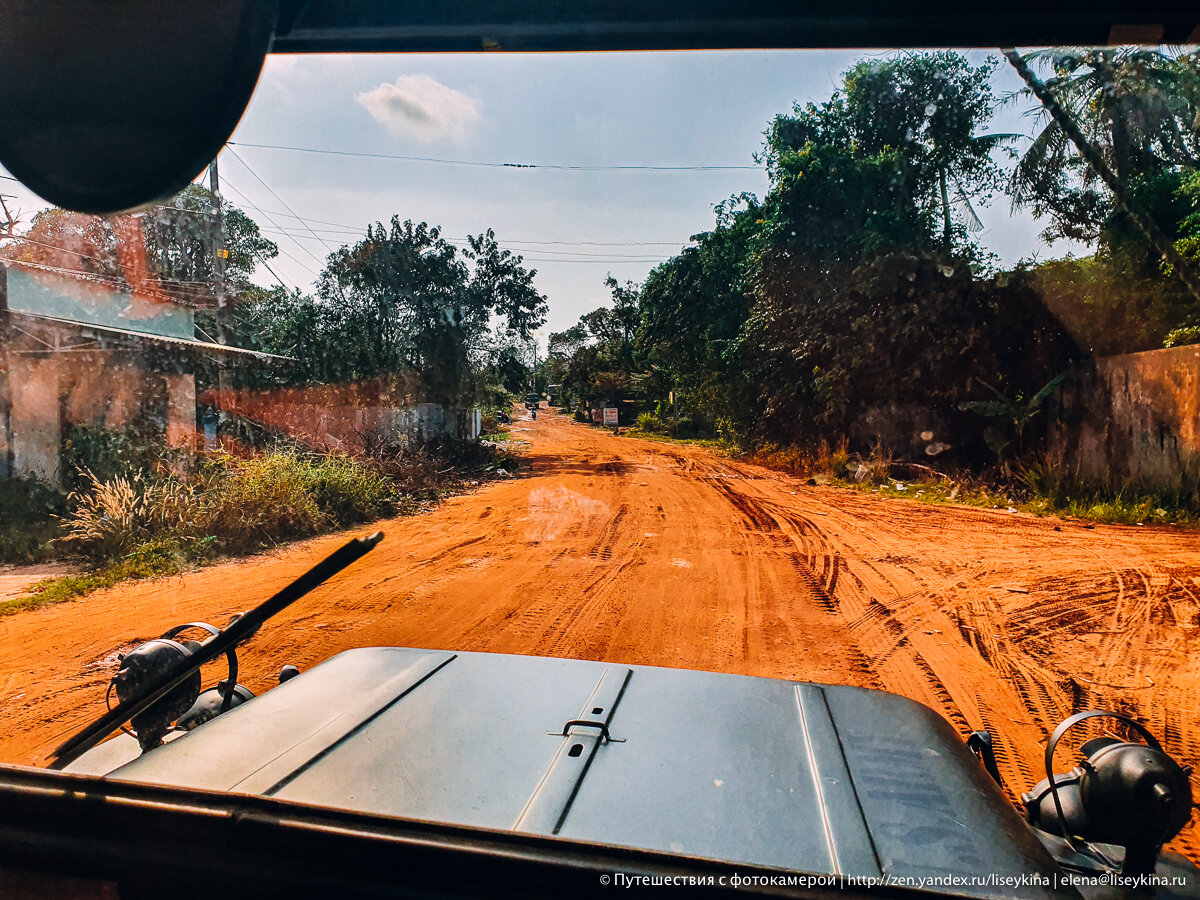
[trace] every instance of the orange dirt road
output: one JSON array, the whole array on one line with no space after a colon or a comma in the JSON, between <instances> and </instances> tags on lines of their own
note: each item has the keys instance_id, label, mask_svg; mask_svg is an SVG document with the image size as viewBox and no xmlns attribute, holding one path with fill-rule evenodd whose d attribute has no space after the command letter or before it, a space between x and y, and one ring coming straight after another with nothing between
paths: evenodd
<instances>
[{"instance_id":1,"label":"orange dirt road","mask_svg":"<svg viewBox=\"0 0 1200 900\"><path fill-rule=\"evenodd\" d=\"M1037 782L1047 731L1073 711L1105 707L1141 718L1181 762L1200 767L1200 540L1194 532L1162 528L1095 526L1004 512L888 500L845 489L816 486L691 447L618 437L546 413L535 422L521 418L512 430L531 444L523 475L449 500L430 513L383 522L385 540L374 552L267 624L242 653L244 682L256 692L269 688L281 664L308 667L348 647L387 645L561 656L878 687L909 696L942 712L962 732L985 727L995 736L1001 773L1014 796ZM166 580L125 585L72 603L0 619L0 761L40 765L55 744L101 712L117 652L195 618L223 625L231 614L261 601L347 538L338 534ZM1172 846L1200 859L1200 830L1189 828ZM1064 752L1060 771L1075 762Z\"/></svg>"}]
</instances>

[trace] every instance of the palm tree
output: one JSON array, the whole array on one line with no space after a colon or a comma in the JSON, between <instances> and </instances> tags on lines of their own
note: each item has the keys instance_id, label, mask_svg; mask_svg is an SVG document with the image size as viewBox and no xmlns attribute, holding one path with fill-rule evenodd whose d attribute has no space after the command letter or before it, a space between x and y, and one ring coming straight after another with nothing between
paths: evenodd
<instances>
[{"instance_id":1,"label":"palm tree","mask_svg":"<svg viewBox=\"0 0 1200 900\"><path fill-rule=\"evenodd\" d=\"M1177 166L1195 167L1200 161L1200 122L1197 118L1200 78L1200 54L1172 55L1148 48L1122 47L1114 48L1057 48L1027 54L1026 63L1049 65L1051 75L1042 82L1118 180L1127 186L1132 178ZM1060 121L1041 106L1034 113L1043 125L1015 167L1010 184L1015 206L1030 206L1036 215L1051 214L1057 230L1050 233L1080 240L1094 240L1111 208L1111 199L1100 190L1103 174L1082 155ZM1032 96L1033 90L1027 87L1010 98Z\"/></svg>"}]
</instances>

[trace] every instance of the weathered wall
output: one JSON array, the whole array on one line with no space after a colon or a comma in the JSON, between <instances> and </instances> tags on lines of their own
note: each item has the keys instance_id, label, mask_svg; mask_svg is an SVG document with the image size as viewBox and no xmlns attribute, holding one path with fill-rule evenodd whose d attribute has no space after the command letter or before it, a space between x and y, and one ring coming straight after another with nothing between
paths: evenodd
<instances>
[{"instance_id":1,"label":"weathered wall","mask_svg":"<svg viewBox=\"0 0 1200 900\"><path fill-rule=\"evenodd\" d=\"M457 433L458 416L453 409L445 410L439 404L408 404L409 397L367 383L258 390L209 391L200 396L200 402L291 436L308 445L351 452L362 450L375 440L394 442L417 436L427 440L443 433ZM472 415L464 422L470 438L478 435L478 416Z\"/></svg>"},{"instance_id":2,"label":"weathered wall","mask_svg":"<svg viewBox=\"0 0 1200 900\"><path fill-rule=\"evenodd\" d=\"M29 475L48 481L57 480L59 473L59 450L61 435L59 395L59 368L54 359L14 356L10 361L9 373L10 401L9 424L10 449L14 474Z\"/></svg>"},{"instance_id":3,"label":"weathered wall","mask_svg":"<svg viewBox=\"0 0 1200 900\"><path fill-rule=\"evenodd\" d=\"M85 352L48 354L16 351L7 354L6 372L0 386L0 452L11 461L11 470L0 475L28 475L52 482L60 477L59 454L63 434L71 425L90 425L117 429L140 423L164 429L169 442L179 447L193 443L196 430L195 384L193 375L147 372L132 352L91 353Z\"/></svg>"},{"instance_id":4,"label":"weathered wall","mask_svg":"<svg viewBox=\"0 0 1200 900\"><path fill-rule=\"evenodd\" d=\"M1093 372L1079 372L1064 384L1050 431L1050 450L1083 479L1112 484L1132 482L1156 489L1195 492L1200 484L1200 344L1097 359Z\"/></svg>"}]
</instances>

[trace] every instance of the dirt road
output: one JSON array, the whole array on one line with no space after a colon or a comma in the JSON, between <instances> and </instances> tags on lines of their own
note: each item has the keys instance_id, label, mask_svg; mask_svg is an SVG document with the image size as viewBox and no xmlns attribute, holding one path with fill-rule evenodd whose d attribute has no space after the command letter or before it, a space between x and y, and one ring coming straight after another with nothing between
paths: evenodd
<instances>
[{"instance_id":1,"label":"dirt road","mask_svg":"<svg viewBox=\"0 0 1200 900\"><path fill-rule=\"evenodd\" d=\"M281 664L308 666L351 646L392 645L564 656L880 687L917 699L939 710L962 731L987 727L996 737L1001 773L1017 794L1037 782L1047 731L1073 711L1096 707L1128 712L1144 720L1183 763L1200 765L1200 537L1175 529L1095 526L1007 513L888 500L845 489L818 487L693 448L618 437L545 415L513 426L531 445L526 474L450 500L429 514L382 523L387 539L373 553L266 626L244 653L244 681L255 691L270 687ZM0 619L0 761L39 764L52 746L103 709L103 693L118 651L197 617L221 624L234 612L260 601L346 538L341 534L163 581L122 586L78 602ZM1200 859L1200 839L1193 828L1173 846Z\"/></svg>"}]
</instances>

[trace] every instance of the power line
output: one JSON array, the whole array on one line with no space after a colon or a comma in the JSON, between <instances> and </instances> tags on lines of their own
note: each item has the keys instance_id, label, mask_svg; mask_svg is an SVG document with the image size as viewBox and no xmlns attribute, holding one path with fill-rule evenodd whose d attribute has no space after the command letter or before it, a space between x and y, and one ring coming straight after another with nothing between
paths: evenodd
<instances>
[{"instance_id":1,"label":"power line","mask_svg":"<svg viewBox=\"0 0 1200 900\"><path fill-rule=\"evenodd\" d=\"M242 199L245 204L260 214L278 230L286 234L270 216L255 204L242 192L230 183L226 176L225 185ZM303 262L282 248L277 246L278 252L290 259L306 271L314 275L318 274L307 264ZM305 252L319 262L316 256L292 236L292 241Z\"/></svg>"},{"instance_id":2,"label":"power line","mask_svg":"<svg viewBox=\"0 0 1200 900\"><path fill-rule=\"evenodd\" d=\"M503 245L523 245L604 246L647 246L682 247L691 242L690 238L685 241L676 240L664 241L610 241L515 239L496 240ZM319 228L314 231L333 235L346 234L363 235L367 225L356 226L271 210L265 210L260 207L254 207L259 213L301 220L311 234L314 230L307 223L330 226L332 228ZM276 223L273 228L279 233L291 237L297 233L288 228L280 226ZM453 241L465 241L467 237L455 236L446 239Z\"/></svg>"},{"instance_id":3,"label":"power line","mask_svg":"<svg viewBox=\"0 0 1200 900\"><path fill-rule=\"evenodd\" d=\"M734 171L759 170L759 165L697 165L675 166L639 165L574 165L478 161L337 150L317 148L236 142L237 146L284 151L357 158L378 159L490 168L527 169L592 172L617 171ZM236 143L231 141L226 144L231 146Z\"/></svg>"},{"instance_id":4,"label":"power line","mask_svg":"<svg viewBox=\"0 0 1200 900\"><path fill-rule=\"evenodd\" d=\"M690 241L589 241L517 239L498 239L497 242L503 245L568 246L628 247L654 246L665 247L683 247ZM315 231L335 236L363 235L365 227L357 228L350 226L339 226L335 228L317 228ZM284 226L279 233L290 235L299 233ZM455 236L448 240L465 240L465 237ZM319 220L309 219L310 222L319 223Z\"/></svg>"},{"instance_id":5,"label":"power line","mask_svg":"<svg viewBox=\"0 0 1200 900\"><path fill-rule=\"evenodd\" d=\"M229 147L229 151L256 180L261 184L294 216L303 223L312 235L318 238L330 253L334 252L333 248L316 234L308 224L306 220L301 217L282 199L277 192L258 175L256 171L249 166L236 151Z\"/></svg>"},{"instance_id":6,"label":"power line","mask_svg":"<svg viewBox=\"0 0 1200 900\"><path fill-rule=\"evenodd\" d=\"M646 253L596 253L579 250L552 250L539 248L531 251L518 247L514 249L522 258L533 259L528 253L540 253L552 256L575 256L617 260L639 259L647 255ZM466 238L449 237L443 239L456 246L463 247L466 243ZM305 240L309 239L305 235L289 232L279 232L293 239L299 238ZM264 232L272 234L277 232L275 228L261 228ZM496 241L502 247L512 246L506 241Z\"/></svg>"}]
</instances>

